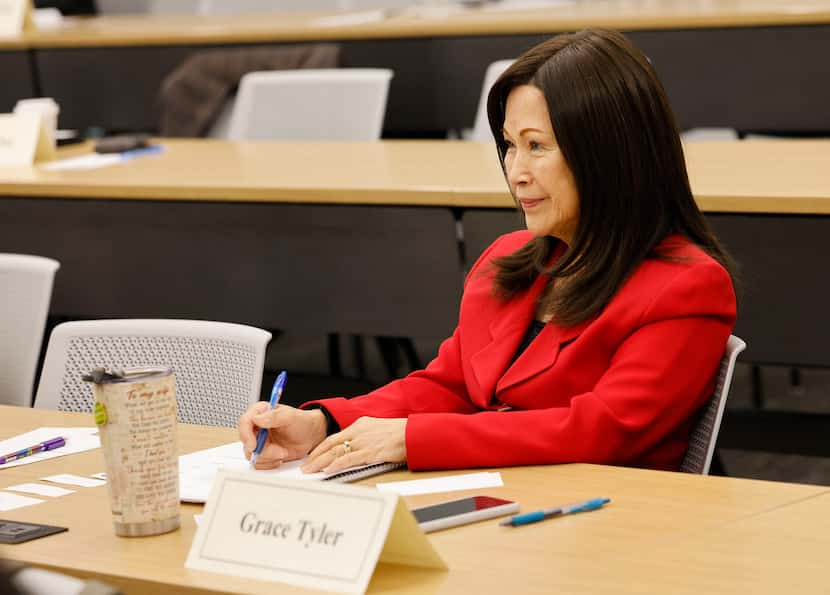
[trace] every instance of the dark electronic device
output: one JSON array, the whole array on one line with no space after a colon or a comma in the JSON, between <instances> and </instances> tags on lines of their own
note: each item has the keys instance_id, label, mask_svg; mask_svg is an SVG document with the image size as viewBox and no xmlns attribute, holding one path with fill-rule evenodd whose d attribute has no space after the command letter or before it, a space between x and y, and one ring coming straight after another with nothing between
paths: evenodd
<instances>
[{"instance_id":1,"label":"dark electronic device","mask_svg":"<svg viewBox=\"0 0 830 595\"><path fill-rule=\"evenodd\" d=\"M516 513L519 509L519 503L503 499L486 496L475 496L441 503L420 508L416 508L411 511L424 532L429 532L487 519Z\"/></svg>"}]
</instances>

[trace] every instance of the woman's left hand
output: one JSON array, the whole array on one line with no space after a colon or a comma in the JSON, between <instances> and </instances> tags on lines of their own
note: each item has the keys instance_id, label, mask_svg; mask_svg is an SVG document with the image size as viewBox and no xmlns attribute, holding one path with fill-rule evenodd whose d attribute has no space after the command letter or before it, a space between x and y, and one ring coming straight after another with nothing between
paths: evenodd
<instances>
[{"instance_id":1,"label":"woman's left hand","mask_svg":"<svg viewBox=\"0 0 830 595\"><path fill-rule=\"evenodd\" d=\"M361 417L343 431L329 436L309 453L307 462L302 467L303 472L312 472L323 471L327 473L334 473L353 466L387 462L406 462L405 433L407 418L385 418Z\"/></svg>"}]
</instances>

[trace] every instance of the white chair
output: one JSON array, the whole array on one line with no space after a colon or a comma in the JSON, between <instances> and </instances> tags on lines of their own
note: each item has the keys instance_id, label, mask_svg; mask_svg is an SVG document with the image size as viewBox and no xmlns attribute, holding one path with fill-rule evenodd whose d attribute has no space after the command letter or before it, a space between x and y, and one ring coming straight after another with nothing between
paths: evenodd
<instances>
[{"instance_id":1,"label":"white chair","mask_svg":"<svg viewBox=\"0 0 830 595\"><path fill-rule=\"evenodd\" d=\"M681 471L706 475L708 474L715 447L736 362L738 356L746 347L746 343L735 335L730 335L720 366L713 396L700 412L700 416L691 433L689 446L681 466Z\"/></svg>"},{"instance_id":2,"label":"white chair","mask_svg":"<svg viewBox=\"0 0 830 595\"><path fill-rule=\"evenodd\" d=\"M259 398L265 351L271 336L267 331L244 325L208 321L161 319L124 319L68 322L55 327L50 339L34 407L83 412L92 411L94 401L91 386L80 378L96 368L118 369L147 366L170 366L176 375L178 418L183 423L235 427L239 416Z\"/></svg>"},{"instance_id":3,"label":"white chair","mask_svg":"<svg viewBox=\"0 0 830 595\"><path fill-rule=\"evenodd\" d=\"M478 142L491 142L494 140L490 128L487 113L487 99L490 89L498 78L515 60L510 59L496 61L490 64L486 70L476 116L474 126L467 140Z\"/></svg>"},{"instance_id":4,"label":"white chair","mask_svg":"<svg viewBox=\"0 0 830 595\"><path fill-rule=\"evenodd\" d=\"M13 254L0 254L0 333L0 404L31 406L34 379L53 287L54 276L60 265L57 261L37 256Z\"/></svg>"},{"instance_id":5,"label":"white chair","mask_svg":"<svg viewBox=\"0 0 830 595\"><path fill-rule=\"evenodd\" d=\"M394 72L387 69L344 68L340 69L320 69L286 70L248 73L241 79L237 96L229 102L213 127L210 136L235 140L294 140L371 141L380 138L385 113L389 84Z\"/></svg>"},{"instance_id":6,"label":"white chair","mask_svg":"<svg viewBox=\"0 0 830 595\"><path fill-rule=\"evenodd\" d=\"M739 139L737 132L733 129L727 128L694 128L685 131L680 134L681 140L685 143L718 141L727 142L735 141Z\"/></svg>"}]
</instances>

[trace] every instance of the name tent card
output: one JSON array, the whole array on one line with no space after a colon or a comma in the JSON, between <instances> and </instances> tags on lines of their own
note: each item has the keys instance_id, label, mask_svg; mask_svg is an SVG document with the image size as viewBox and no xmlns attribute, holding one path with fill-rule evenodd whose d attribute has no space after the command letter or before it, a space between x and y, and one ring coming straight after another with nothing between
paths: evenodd
<instances>
[{"instance_id":1,"label":"name tent card","mask_svg":"<svg viewBox=\"0 0 830 595\"><path fill-rule=\"evenodd\" d=\"M281 582L308 588L355 594L364 593L378 562L446 570L446 566L397 494L379 492L371 488L326 482L303 482L271 476L258 477L249 473L219 471L186 561L186 567L253 579Z\"/></svg>"},{"instance_id":2,"label":"name tent card","mask_svg":"<svg viewBox=\"0 0 830 595\"><path fill-rule=\"evenodd\" d=\"M51 160L55 155L54 145L50 140L42 124L42 120L37 114L21 112L13 114L0 114L0 167L18 167Z\"/></svg>"},{"instance_id":3,"label":"name tent card","mask_svg":"<svg viewBox=\"0 0 830 595\"><path fill-rule=\"evenodd\" d=\"M0 36L13 36L21 33L24 29L28 29L32 27L32 22L31 13L32 5L31 0L0 0Z\"/></svg>"}]
</instances>

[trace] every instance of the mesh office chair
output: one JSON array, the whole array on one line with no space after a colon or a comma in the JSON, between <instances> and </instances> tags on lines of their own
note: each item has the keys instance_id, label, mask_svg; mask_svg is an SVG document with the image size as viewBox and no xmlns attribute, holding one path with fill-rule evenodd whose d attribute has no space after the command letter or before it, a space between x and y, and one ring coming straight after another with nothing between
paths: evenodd
<instances>
[{"instance_id":1,"label":"mesh office chair","mask_svg":"<svg viewBox=\"0 0 830 595\"><path fill-rule=\"evenodd\" d=\"M92 411L94 400L91 386L80 377L98 367L117 369L146 366L170 366L176 375L178 415L179 422L216 426L235 427L239 416L259 398L265 351L272 334L250 326L218 322L187 320L150 320L129 319L68 322L55 327L50 339L34 407L87 412Z\"/></svg>"},{"instance_id":2,"label":"mesh office chair","mask_svg":"<svg viewBox=\"0 0 830 595\"><path fill-rule=\"evenodd\" d=\"M691 433L689 446L681 466L681 471L691 473L708 474L713 455L720 426L738 354L746 348L746 342L731 334L728 341L721 363L713 396L700 412L700 416Z\"/></svg>"},{"instance_id":3,"label":"mesh office chair","mask_svg":"<svg viewBox=\"0 0 830 595\"><path fill-rule=\"evenodd\" d=\"M506 59L492 62L486 70L476 116L474 126L468 140L476 142L491 142L494 140L489 125L487 113L487 99L490 89L498 78L514 61L513 59Z\"/></svg>"},{"instance_id":4,"label":"mesh office chair","mask_svg":"<svg viewBox=\"0 0 830 595\"><path fill-rule=\"evenodd\" d=\"M34 379L52 292L54 276L60 265L57 261L37 256L13 254L0 254L0 342L0 404L31 406Z\"/></svg>"},{"instance_id":5,"label":"mesh office chair","mask_svg":"<svg viewBox=\"0 0 830 595\"><path fill-rule=\"evenodd\" d=\"M380 138L385 113L389 84L394 72L387 69L355 68L333 69L282 70L249 73L242 77L236 98L228 102L210 132L210 136L232 140L298 140L321 141L372 141Z\"/></svg>"}]
</instances>

